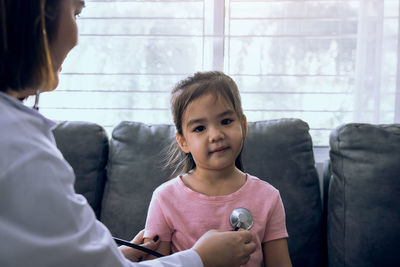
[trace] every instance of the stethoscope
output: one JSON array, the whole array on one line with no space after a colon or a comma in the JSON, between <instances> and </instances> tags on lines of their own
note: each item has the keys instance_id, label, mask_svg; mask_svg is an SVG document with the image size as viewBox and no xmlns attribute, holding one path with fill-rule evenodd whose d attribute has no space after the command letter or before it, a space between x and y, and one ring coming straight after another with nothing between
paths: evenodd
<instances>
[{"instance_id":1,"label":"stethoscope","mask_svg":"<svg viewBox=\"0 0 400 267\"><path fill-rule=\"evenodd\" d=\"M248 209L241 207L239 208L235 208L230 215L229 219L234 231L238 231L240 229L248 230L252 227L253 223L253 218L252 214ZM118 238L114 237L115 242L119 245L123 245L131 247L140 250L157 257L161 257L166 256L147 248L131 243L128 241Z\"/></svg>"},{"instance_id":2,"label":"stethoscope","mask_svg":"<svg viewBox=\"0 0 400 267\"><path fill-rule=\"evenodd\" d=\"M239 208L235 208L232 212L230 216L230 223L234 229L234 231L238 231L240 229L248 230L252 227L253 223L253 218L252 214L248 209L241 207Z\"/></svg>"}]
</instances>

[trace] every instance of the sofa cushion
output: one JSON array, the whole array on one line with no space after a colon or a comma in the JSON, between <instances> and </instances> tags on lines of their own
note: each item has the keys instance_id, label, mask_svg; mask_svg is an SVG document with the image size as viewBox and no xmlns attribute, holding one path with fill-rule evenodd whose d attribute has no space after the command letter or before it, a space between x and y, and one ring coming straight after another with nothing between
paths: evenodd
<instances>
[{"instance_id":1,"label":"sofa cushion","mask_svg":"<svg viewBox=\"0 0 400 267\"><path fill-rule=\"evenodd\" d=\"M94 210L97 218L100 218L101 203L104 187L106 171L106 167L108 156L108 138L104 128L96 124L87 122L61 122L53 131L57 146L76 174L75 187L76 192L83 195Z\"/></svg>"},{"instance_id":2,"label":"sofa cushion","mask_svg":"<svg viewBox=\"0 0 400 267\"><path fill-rule=\"evenodd\" d=\"M151 199L152 193L156 187L167 180L170 174L163 169L163 150L174 140L175 132L175 128L171 125L146 125L142 123L134 122L122 122L114 128L110 142L110 147L108 167L108 178L104 195L101 221L106 225L114 236L126 239L131 239L140 230L144 228L147 213L147 209Z\"/></svg>"},{"instance_id":3,"label":"sofa cushion","mask_svg":"<svg viewBox=\"0 0 400 267\"><path fill-rule=\"evenodd\" d=\"M330 140L331 149L330 153L332 176L329 189L328 210L328 236L329 266L399 266L400 222L400 124L394 125L376 125L352 123L338 127L331 133Z\"/></svg>"},{"instance_id":4,"label":"sofa cushion","mask_svg":"<svg viewBox=\"0 0 400 267\"><path fill-rule=\"evenodd\" d=\"M248 132L243 153L243 163L245 171L270 183L279 190L285 207L287 227L289 235L288 242L289 250L293 266L322 266L323 259L322 234L322 209L318 176L315 166L312 142L307 123L298 119L281 119L248 123Z\"/></svg>"}]
</instances>

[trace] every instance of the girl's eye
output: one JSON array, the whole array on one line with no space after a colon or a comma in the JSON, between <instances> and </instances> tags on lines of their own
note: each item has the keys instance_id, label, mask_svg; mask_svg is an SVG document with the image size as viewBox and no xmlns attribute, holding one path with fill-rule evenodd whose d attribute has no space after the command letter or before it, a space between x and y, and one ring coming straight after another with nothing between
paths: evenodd
<instances>
[{"instance_id":1,"label":"girl's eye","mask_svg":"<svg viewBox=\"0 0 400 267\"><path fill-rule=\"evenodd\" d=\"M201 132L205 130L205 127L203 126L196 126L198 127L194 128L193 132Z\"/></svg>"},{"instance_id":2,"label":"girl's eye","mask_svg":"<svg viewBox=\"0 0 400 267\"><path fill-rule=\"evenodd\" d=\"M232 123L234 121L231 119L223 119L221 122L222 125L227 125Z\"/></svg>"}]
</instances>

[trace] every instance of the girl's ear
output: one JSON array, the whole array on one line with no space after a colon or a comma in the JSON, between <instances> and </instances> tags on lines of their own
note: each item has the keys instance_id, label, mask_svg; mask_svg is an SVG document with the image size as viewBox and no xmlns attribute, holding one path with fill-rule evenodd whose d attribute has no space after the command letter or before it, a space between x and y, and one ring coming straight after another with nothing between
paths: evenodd
<instances>
[{"instance_id":1,"label":"girl's ear","mask_svg":"<svg viewBox=\"0 0 400 267\"><path fill-rule=\"evenodd\" d=\"M181 135L178 133L176 133L176 140L178 144L182 151L186 153L190 153L189 149L188 148L187 143L183 135Z\"/></svg>"},{"instance_id":2,"label":"girl's ear","mask_svg":"<svg viewBox=\"0 0 400 267\"><path fill-rule=\"evenodd\" d=\"M248 126L247 123L247 119L245 115L243 115L242 125L242 129L243 137L244 139L247 135Z\"/></svg>"}]
</instances>

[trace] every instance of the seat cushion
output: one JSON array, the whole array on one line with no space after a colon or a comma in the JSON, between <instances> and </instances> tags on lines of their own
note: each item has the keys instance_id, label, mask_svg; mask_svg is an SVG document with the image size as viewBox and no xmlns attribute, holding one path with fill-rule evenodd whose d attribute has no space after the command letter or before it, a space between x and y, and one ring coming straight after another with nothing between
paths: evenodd
<instances>
[{"instance_id":1,"label":"seat cushion","mask_svg":"<svg viewBox=\"0 0 400 267\"><path fill-rule=\"evenodd\" d=\"M75 188L76 192L84 196L95 212L98 219L100 216L102 199L106 177L106 167L108 156L108 138L104 128L94 123L84 122L61 122L53 131L57 146L73 169L76 177L75 184Z\"/></svg>"},{"instance_id":2,"label":"seat cushion","mask_svg":"<svg viewBox=\"0 0 400 267\"><path fill-rule=\"evenodd\" d=\"M329 266L399 266L400 222L400 125L384 125L356 124L341 125L331 133L330 140L331 149L330 154L332 176L329 189L328 208L328 236Z\"/></svg>"},{"instance_id":3,"label":"seat cushion","mask_svg":"<svg viewBox=\"0 0 400 267\"><path fill-rule=\"evenodd\" d=\"M248 134L243 153L243 163L245 171L267 181L279 190L285 207L287 228L289 235L288 242L289 250L293 266L322 266L323 259L322 236L322 208L318 175L315 166L312 142L307 123L298 119L281 119L275 120L248 122Z\"/></svg>"}]
</instances>

